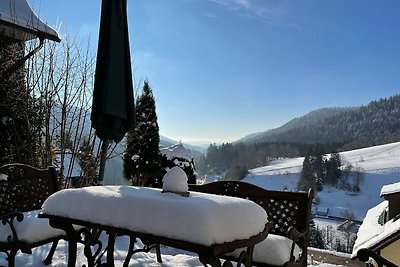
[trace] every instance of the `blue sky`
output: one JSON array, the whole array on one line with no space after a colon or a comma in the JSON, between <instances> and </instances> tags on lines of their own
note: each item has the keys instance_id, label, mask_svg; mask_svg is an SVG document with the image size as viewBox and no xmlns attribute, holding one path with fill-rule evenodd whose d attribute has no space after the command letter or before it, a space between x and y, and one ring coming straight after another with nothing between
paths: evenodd
<instances>
[{"instance_id":1,"label":"blue sky","mask_svg":"<svg viewBox=\"0 0 400 267\"><path fill-rule=\"evenodd\" d=\"M400 1L312 0L273 1L267 0L128 0L128 14L131 52L133 61L134 77L137 82L147 78L152 86L156 101L160 135L190 143L232 142L248 134L277 127L296 117L318 108L330 106L358 106L379 98L388 97L399 92L400 82ZM95 50L97 43L101 2L92 0L27 0L51 26L61 20L70 33L85 37L90 35Z\"/></svg>"}]
</instances>

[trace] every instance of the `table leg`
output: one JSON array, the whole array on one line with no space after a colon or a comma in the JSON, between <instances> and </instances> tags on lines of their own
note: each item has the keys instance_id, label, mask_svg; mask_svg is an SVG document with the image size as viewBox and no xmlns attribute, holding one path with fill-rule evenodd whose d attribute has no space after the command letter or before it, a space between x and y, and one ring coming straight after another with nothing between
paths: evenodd
<instances>
[{"instance_id":1,"label":"table leg","mask_svg":"<svg viewBox=\"0 0 400 267\"><path fill-rule=\"evenodd\" d=\"M109 232L108 235L107 256L107 266L112 267L114 267L114 251L115 241L117 234L112 232Z\"/></svg>"},{"instance_id":2,"label":"table leg","mask_svg":"<svg viewBox=\"0 0 400 267\"><path fill-rule=\"evenodd\" d=\"M75 229L73 228L72 224L66 223L61 222L50 219L49 223L51 227L60 229L65 231L66 233L67 238L68 242L68 267L75 267L76 262L77 248L77 238L75 233Z\"/></svg>"},{"instance_id":3,"label":"table leg","mask_svg":"<svg viewBox=\"0 0 400 267\"><path fill-rule=\"evenodd\" d=\"M253 253L254 249L254 245L252 246L247 247L247 259L245 265L245 266L250 267L252 266Z\"/></svg>"},{"instance_id":4,"label":"table leg","mask_svg":"<svg viewBox=\"0 0 400 267\"><path fill-rule=\"evenodd\" d=\"M199 255L199 261L206 267L209 265L211 265L213 267L220 267L222 266L219 258L212 257L201 255Z\"/></svg>"}]
</instances>

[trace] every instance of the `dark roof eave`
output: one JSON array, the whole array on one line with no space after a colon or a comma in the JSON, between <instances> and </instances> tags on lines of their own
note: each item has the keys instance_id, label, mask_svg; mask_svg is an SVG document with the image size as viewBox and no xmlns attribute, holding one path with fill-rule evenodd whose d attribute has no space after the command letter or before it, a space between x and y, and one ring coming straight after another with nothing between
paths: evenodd
<instances>
[{"instance_id":1,"label":"dark roof eave","mask_svg":"<svg viewBox=\"0 0 400 267\"><path fill-rule=\"evenodd\" d=\"M4 27L11 29L9 30L13 29L22 32L21 36L25 35L25 37L30 35L33 37L31 38L16 38L19 40L25 41L34 39L35 38L42 38L47 39L58 42L61 42L61 39L57 36L59 35L53 35L46 32L35 30L25 27L20 26L6 21L0 19L0 25L4 25Z\"/></svg>"}]
</instances>

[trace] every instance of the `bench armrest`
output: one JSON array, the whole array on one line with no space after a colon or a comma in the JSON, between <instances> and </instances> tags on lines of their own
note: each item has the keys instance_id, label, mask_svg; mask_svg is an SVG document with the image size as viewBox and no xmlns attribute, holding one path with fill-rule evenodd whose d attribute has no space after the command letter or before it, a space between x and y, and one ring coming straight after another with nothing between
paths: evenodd
<instances>
[{"instance_id":1,"label":"bench armrest","mask_svg":"<svg viewBox=\"0 0 400 267\"><path fill-rule=\"evenodd\" d=\"M292 226L290 227L289 228L288 233L290 240L291 238L294 242L298 242L301 239L305 239L306 237L306 233L302 233L297 230L297 229Z\"/></svg>"},{"instance_id":2,"label":"bench armrest","mask_svg":"<svg viewBox=\"0 0 400 267\"><path fill-rule=\"evenodd\" d=\"M7 241L9 242L13 242L18 241L18 237L14 224L14 220L16 220L19 222L21 222L24 218L24 216L22 212L13 212L8 214L0 216L0 219L3 225L8 225L12 233L12 237L11 235L7 237Z\"/></svg>"},{"instance_id":3,"label":"bench armrest","mask_svg":"<svg viewBox=\"0 0 400 267\"><path fill-rule=\"evenodd\" d=\"M304 232L300 232L295 228L292 226L290 226L288 232L288 236L293 242L291 248L290 257L290 261L295 261L294 252L295 244L302 239L305 240L306 238L306 233ZM304 248L302 248L302 258L304 253Z\"/></svg>"}]
</instances>

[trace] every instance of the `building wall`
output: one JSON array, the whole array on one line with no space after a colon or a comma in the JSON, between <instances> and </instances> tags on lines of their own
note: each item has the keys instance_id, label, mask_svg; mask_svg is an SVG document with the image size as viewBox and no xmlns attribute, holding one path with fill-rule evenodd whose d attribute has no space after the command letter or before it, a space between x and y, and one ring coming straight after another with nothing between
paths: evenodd
<instances>
[{"instance_id":1,"label":"building wall","mask_svg":"<svg viewBox=\"0 0 400 267\"><path fill-rule=\"evenodd\" d=\"M391 194L385 197L389 202L389 216L388 220L389 220L395 217L399 214L400 214L400 193L393 193L395 194Z\"/></svg>"},{"instance_id":2,"label":"building wall","mask_svg":"<svg viewBox=\"0 0 400 267\"><path fill-rule=\"evenodd\" d=\"M387 259L397 265L400 266L400 252L399 254L400 248L400 240L398 240L396 241L385 248L381 250L381 256Z\"/></svg>"}]
</instances>

